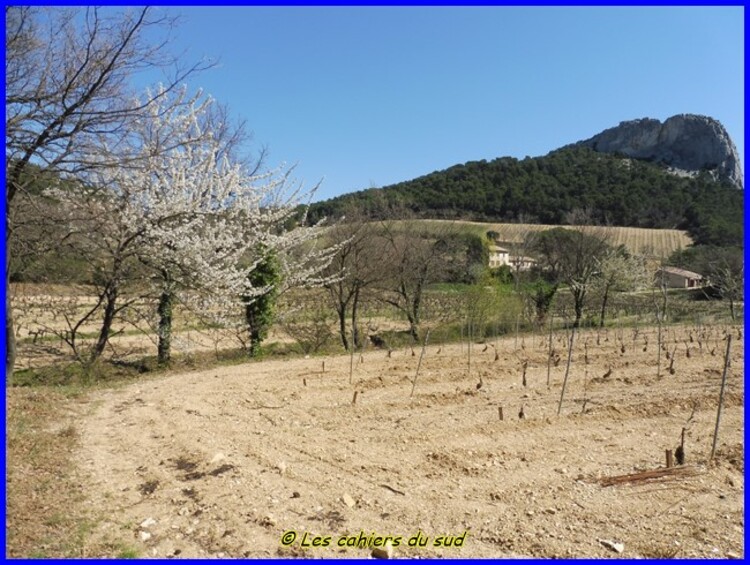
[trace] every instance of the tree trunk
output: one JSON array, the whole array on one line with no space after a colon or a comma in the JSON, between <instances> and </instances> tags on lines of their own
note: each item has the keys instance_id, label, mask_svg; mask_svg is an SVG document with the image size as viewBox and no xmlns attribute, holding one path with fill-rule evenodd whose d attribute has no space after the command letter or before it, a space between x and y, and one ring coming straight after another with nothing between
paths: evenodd
<instances>
[{"instance_id":1,"label":"tree trunk","mask_svg":"<svg viewBox=\"0 0 750 565\"><path fill-rule=\"evenodd\" d=\"M259 330L255 328L250 328L249 333L249 339L250 337L248 353L249 357L257 357L260 353L260 347L262 341Z\"/></svg>"},{"instance_id":2,"label":"tree trunk","mask_svg":"<svg viewBox=\"0 0 750 565\"><path fill-rule=\"evenodd\" d=\"M575 316L574 322L572 328L579 328L582 315L583 305L582 301L576 298L574 302Z\"/></svg>"},{"instance_id":3,"label":"tree trunk","mask_svg":"<svg viewBox=\"0 0 750 565\"><path fill-rule=\"evenodd\" d=\"M171 357L171 345L173 312L173 305L174 293L168 285L161 293L158 306L159 325L158 326L158 364L164 366L169 364Z\"/></svg>"},{"instance_id":4,"label":"tree trunk","mask_svg":"<svg viewBox=\"0 0 750 565\"><path fill-rule=\"evenodd\" d=\"M249 357L257 357L260 353L260 348L262 340L261 335L261 329L256 319L256 311L254 306L251 302L245 305L245 319L248 331L249 340L247 353Z\"/></svg>"},{"instance_id":5,"label":"tree trunk","mask_svg":"<svg viewBox=\"0 0 750 565\"><path fill-rule=\"evenodd\" d=\"M342 308L337 308L337 312L339 321L339 330L342 343L343 347L347 350L349 349L349 343L347 335L346 318L346 307Z\"/></svg>"},{"instance_id":6,"label":"tree trunk","mask_svg":"<svg viewBox=\"0 0 750 565\"><path fill-rule=\"evenodd\" d=\"M605 316L608 299L609 289L609 285L606 285L604 291L600 315L600 320L599 327L602 328L604 327Z\"/></svg>"},{"instance_id":7,"label":"tree trunk","mask_svg":"<svg viewBox=\"0 0 750 565\"><path fill-rule=\"evenodd\" d=\"M6 380L11 381L15 363L16 351L16 345L10 288L10 261L7 246L6 249L6 309Z\"/></svg>"},{"instance_id":8,"label":"tree trunk","mask_svg":"<svg viewBox=\"0 0 750 565\"><path fill-rule=\"evenodd\" d=\"M419 325L419 320L415 316L413 312L407 312L407 318L409 322L409 333L414 341L415 342L419 341L418 331Z\"/></svg>"},{"instance_id":9,"label":"tree trunk","mask_svg":"<svg viewBox=\"0 0 750 565\"><path fill-rule=\"evenodd\" d=\"M94 348L92 350L89 361L92 363L98 359L102 354L108 342L113 323L116 313L116 305L118 294L116 287L110 287L106 292L104 316L98 338Z\"/></svg>"},{"instance_id":10,"label":"tree trunk","mask_svg":"<svg viewBox=\"0 0 750 565\"><path fill-rule=\"evenodd\" d=\"M411 306L411 310L408 315L408 320L410 324L409 332L415 342L419 342L419 337L418 332L420 324L421 294L421 284L415 288L414 295Z\"/></svg>"},{"instance_id":11,"label":"tree trunk","mask_svg":"<svg viewBox=\"0 0 750 565\"><path fill-rule=\"evenodd\" d=\"M12 376L15 364L16 352L15 326L12 311L12 305L10 287L10 274L11 254L10 243L13 232L11 225L10 207L15 193L18 180L18 175L15 171L21 167L20 163L16 163L9 179L6 179L6 211L5 222L6 240L5 244L6 250L6 276L5 276L6 300L6 381L10 381Z\"/></svg>"}]
</instances>

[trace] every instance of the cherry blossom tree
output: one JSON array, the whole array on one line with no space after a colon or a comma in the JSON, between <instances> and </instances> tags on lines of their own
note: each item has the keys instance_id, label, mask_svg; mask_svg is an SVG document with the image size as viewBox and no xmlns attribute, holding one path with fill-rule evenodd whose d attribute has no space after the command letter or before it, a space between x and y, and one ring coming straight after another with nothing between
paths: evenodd
<instances>
[{"instance_id":1,"label":"cherry blossom tree","mask_svg":"<svg viewBox=\"0 0 750 565\"><path fill-rule=\"evenodd\" d=\"M604 327L607 304L612 291L623 292L641 290L647 287L650 281L645 264L645 257L630 253L622 246L614 248L608 249L603 256L597 257L599 275L594 282L594 289L599 291L601 298L601 303L599 327Z\"/></svg>"},{"instance_id":2,"label":"cherry blossom tree","mask_svg":"<svg viewBox=\"0 0 750 565\"><path fill-rule=\"evenodd\" d=\"M116 164L106 160L99 150L105 140L111 148L129 136L131 124L160 96L177 88L194 73L210 67L211 63L200 62L186 66L168 52L167 46L175 20L154 8L144 7L132 9L91 8L77 9L55 7L5 6L6 83L6 172L6 373L12 374L15 358L14 326L11 306L10 261L12 251L28 248L23 244L14 246L26 223L39 215L28 214L25 196L48 175L76 180L86 171ZM165 87L153 91L154 97L140 97L136 104L131 79L141 73L156 70L161 71ZM47 224L56 219L54 215L46 214Z\"/></svg>"},{"instance_id":3,"label":"cherry blossom tree","mask_svg":"<svg viewBox=\"0 0 750 565\"><path fill-rule=\"evenodd\" d=\"M227 148L225 123L216 119L214 100L199 93L189 97L186 89L156 95L147 91L146 96L156 100L140 118L133 121L128 138L112 147L104 142L100 151L102 160L111 162L116 155L121 166L93 169L78 188L52 191L68 212L70 225L77 234L84 254L98 267L101 318L97 340L89 354L89 362L101 356L111 335L114 319L126 308L147 296L157 296L159 356L161 362L169 361L173 306L177 300L219 323L233 323L241 306L272 289L254 286L250 275L263 258L256 250L262 248L277 255L284 286L321 283L320 273L327 265L335 249L319 247L316 240L322 229L322 225L306 226L304 217L294 221L309 194L290 178L290 170L250 171L247 165L232 158Z\"/></svg>"}]
</instances>

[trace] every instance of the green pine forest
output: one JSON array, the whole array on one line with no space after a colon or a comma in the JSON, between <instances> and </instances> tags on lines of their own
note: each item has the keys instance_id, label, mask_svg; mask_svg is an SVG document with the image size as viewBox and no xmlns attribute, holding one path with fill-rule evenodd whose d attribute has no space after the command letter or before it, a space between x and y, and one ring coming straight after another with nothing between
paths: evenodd
<instances>
[{"instance_id":1,"label":"green pine forest","mask_svg":"<svg viewBox=\"0 0 750 565\"><path fill-rule=\"evenodd\" d=\"M743 246L743 192L728 184L715 181L707 171L693 178L680 177L668 172L660 165L597 152L580 146L568 146L541 157L517 159L508 156L492 160L472 161L379 189L373 188L351 193L312 205L309 215L310 221L341 216L348 207L354 205L374 219L401 209L418 218L440 218L500 222L523 221L527 223L565 224L566 215L576 209L588 210L594 222L604 225L632 227L684 229L690 234L696 245Z\"/></svg>"}]
</instances>

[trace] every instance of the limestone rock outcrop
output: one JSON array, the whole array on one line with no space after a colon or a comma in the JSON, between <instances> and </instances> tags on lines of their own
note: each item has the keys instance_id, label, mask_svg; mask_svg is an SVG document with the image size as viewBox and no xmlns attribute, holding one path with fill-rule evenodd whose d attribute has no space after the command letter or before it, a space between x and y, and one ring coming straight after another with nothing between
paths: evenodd
<instances>
[{"instance_id":1,"label":"limestone rock outcrop","mask_svg":"<svg viewBox=\"0 0 750 565\"><path fill-rule=\"evenodd\" d=\"M730 182L738 188L743 189L742 171L737 150L726 130L721 123L710 117L692 114L681 114L669 118L662 123L656 119L645 118L621 122L618 126L605 130L591 138L577 143L604 153L617 153L636 159L642 159L663 164L677 174L696 174L701 171L709 171L716 179Z\"/></svg>"}]
</instances>

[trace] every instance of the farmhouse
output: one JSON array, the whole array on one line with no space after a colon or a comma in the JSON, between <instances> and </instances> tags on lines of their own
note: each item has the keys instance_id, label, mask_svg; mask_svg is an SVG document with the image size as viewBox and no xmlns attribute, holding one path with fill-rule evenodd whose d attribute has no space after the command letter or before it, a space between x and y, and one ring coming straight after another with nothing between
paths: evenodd
<instances>
[{"instance_id":1,"label":"farmhouse","mask_svg":"<svg viewBox=\"0 0 750 565\"><path fill-rule=\"evenodd\" d=\"M536 264L536 260L528 256L511 255L507 249L493 243L489 248L489 257L488 266L491 268L498 268L504 266L509 266L515 271L524 271L529 269Z\"/></svg>"},{"instance_id":2,"label":"farmhouse","mask_svg":"<svg viewBox=\"0 0 750 565\"><path fill-rule=\"evenodd\" d=\"M510 264L509 254L508 250L497 245L490 245L489 250L489 268L497 268L506 265Z\"/></svg>"},{"instance_id":3,"label":"farmhouse","mask_svg":"<svg viewBox=\"0 0 750 565\"><path fill-rule=\"evenodd\" d=\"M537 261L533 258L526 256L510 256L510 263L514 270L525 271L530 269L536 265Z\"/></svg>"},{"instance_id":4,"label":"farmhouse","mask_svg":"<svg viewBox=\"0 0 750 565\"><path fill-rule=\"evenodd\" d=\"M674 267L665 266L661 267L657 270L655 279L657 284L665 284L667 288L696 288L702 286L704 279L700 274L683 269Z\"/></svg>"}]
</instances>

